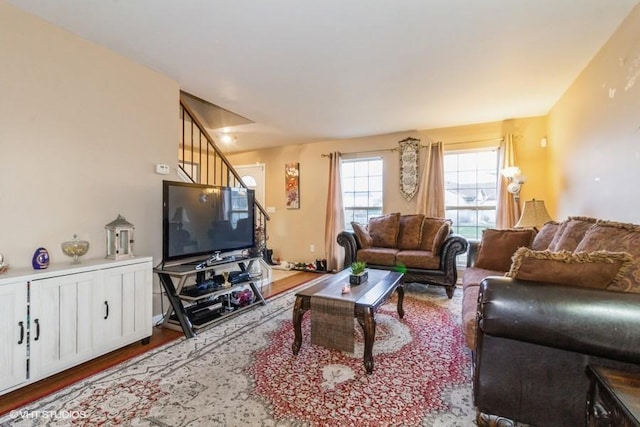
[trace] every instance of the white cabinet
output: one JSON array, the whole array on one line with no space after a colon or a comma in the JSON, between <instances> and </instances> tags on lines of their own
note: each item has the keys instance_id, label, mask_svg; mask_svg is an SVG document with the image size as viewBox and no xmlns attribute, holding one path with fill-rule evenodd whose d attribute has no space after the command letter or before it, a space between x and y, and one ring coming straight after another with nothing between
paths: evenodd
<instances>
[{"instance_id":1,"label":"white cabinet","mask_svg":"<svg viewBox=\"0 0 640 427\"><path fill-rule=\"evenodd\" d=\"M0 287L0 391L14 387L27 381L27 282L20 282L10 283Z\"/></svg>"},{"instance_id":2,"label":"white cabinet","mask_svg":"<svg viewBox=\"0 0 640 427\"><path fill-rule=\"evenodd\" d=\"M93 300L94 314L94 336L100 337L100 342L96 343L96 347L105 352L121 347L123 342L133 342L150 336L152 332L152 324L150 320L152 316L152 271L151 262L123 267L104 269L100 285L96 287Z\"/></svg>"},{"instance_id":3,"label":"white cabinet","mask_svg":"<svg viewBox=\"0 0 640 427\"><path fill-rule=\"evenodd\" d=\"M35 380L60 371L90 358L93 351L93 336L91 332L91 298L98 274L94 272L86 272L30 281L30 299L31 305L30 328L30 379Z\"/></svg>"},{"instance_id":4,"label":"white cabinet","mask_svg":"<svg viewBox=\"0 0 640 427\"><path fill-rule=\"evenodd\" d=\"M65 264L51 265L45 270L16 269L0 275L0 395L139 340L147 341L152 333L152 270L151 257L120 260L83 260L81 264Z\"/></svg>"}]
</instances>

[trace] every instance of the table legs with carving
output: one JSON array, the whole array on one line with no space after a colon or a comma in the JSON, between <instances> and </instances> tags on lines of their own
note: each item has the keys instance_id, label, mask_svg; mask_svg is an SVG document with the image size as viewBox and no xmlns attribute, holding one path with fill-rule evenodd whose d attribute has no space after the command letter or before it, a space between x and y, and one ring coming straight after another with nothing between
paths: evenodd
<instances>
[{"instance_id":1,"label":"table legs with carving","mask_svg":"<svg viewBox=\"0 0 640 427\"><path fill-rule=\"evenodd\" d=\"M403 318L405 313L403 308L404 292L404 288L403 284L401 284L395 289L398 294L397 310L398 314L401 319Z\"/></svg>"},{"instance_id":2,"label":"table legs with carving","mask_svg":"<svg viewBox=\"0 0 640 427\"><path fill-rule=\"evenodd\" d=\"M375 332L376 326L375 313L376 307L365 307L362 313L362 318L358 317L358 322L363 329L364 339L364 366L367 374L372 374L374 366L373 355L373 345L375 341ZM404 315L403 303L404 295L404 289L402 285L399 285L396 289L398 294L397 311L400 318L402 319Z\"/></svg>"},{"instance_id":3,"label":"table legs with carving","mask_svg":"<svg viewBox=\"0 0 640 427\"><path fill-rule=\"evenodd\" d=\"M356 308L355 316L363 330L364 338L364 366L367 373L371 374L374 368L373 353L373 346L375 339L375 332L376 326L375 315L376 307L372 306ZM292 350L294 355L298 354L302 344L302 319L304 314L309 308L309 299L301 296L297 296L293 310L294 341L292 345ZM404 298L404 289L402 283L395 289L398 293L397 310L398 315L402 319L404 316L403 302Z\"/></svg>"},{"instance_id":4,"label":"table legs with carving","mask_svg":"<svg viewBox=\"0 0 640 427\"><path fill-rule=\"evenodd\" d=\"M301 347L302 341L302 334L301 325L303 316L307 308L304 307L303 301L303 297L298 296L296 299L293 311L294 341L292 345L293 354L296 355L298 354Z\"/></svg>"}]
</instances>

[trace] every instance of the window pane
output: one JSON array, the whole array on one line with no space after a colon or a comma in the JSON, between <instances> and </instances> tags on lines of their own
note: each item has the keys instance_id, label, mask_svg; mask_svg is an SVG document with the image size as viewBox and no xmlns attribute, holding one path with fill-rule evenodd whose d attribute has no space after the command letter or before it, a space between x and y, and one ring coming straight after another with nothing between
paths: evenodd
<instances>
[{"instance_id":1,"label":"window pane","mask_svg":"<svg viewBox=\"0 0 640 427\"><path fill-rule=\"evenodd\" d=\"M375 210L380 212L382 211L383 195L382 191L379 191L375 192L370 192L370 199L369 197L371 207L375 207L380 208Z\"/></svg>"},{"instance_id":2,"label":"window pane","mask_svg":"<svg viewBox=\"0 0 640 427\"><path fill-rule=\"evenodd\" d=\"M381 157L372 159L342 160L342 180L343 202L345 213L345 229L352 230L351 221L366 224L371 217L382 215L383 187L383 166Z\"/></svg>"},{"instance_id":3,"label":"window pane","mask_svg":"<svg viewBox=\"0 0 640 427\"><path fill-rule=\"evenodd\" d=\"M343 161L341 171L342 178L353 177L354 175L355 165L352 163L344 163Z\"/></svg>"},{"instance_id":4,"label":"window pane","mask_svg":"<svg viewBox=\"0 0 640 427\"><path fill-rule=\"evenodd\" d=\"M444 155L446 217L452 219L454 232L458 233L469 239L481 239L482 230L495 226L498 173L498 151L494 149L459 153L448 153ZM465 260L459 258L459 262Z\"/></svg>"},{"instance_id":5,"label":"window pane","mask_svg":"<svg viewBox=\"0 0 640 427\"><path fill-rule=\"evenodd\" d=\"M357 191L368 191L368 186L369 188L368 181L368 177L364 176L366 177L356 177L354 180L354 190Z\"/></svg>"}]
</instances>

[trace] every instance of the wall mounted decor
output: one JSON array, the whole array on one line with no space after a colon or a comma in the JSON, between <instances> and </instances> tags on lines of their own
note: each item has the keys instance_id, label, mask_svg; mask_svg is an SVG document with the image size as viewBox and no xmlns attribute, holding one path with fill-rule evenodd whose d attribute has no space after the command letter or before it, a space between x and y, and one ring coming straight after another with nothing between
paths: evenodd
<instances>
[{"instance_id":1,"label":"wall mounted decor","mask_svg":"<svg viewBox=\"0 0 640 427\"><path fill-rule=\"evenodd\" d=\"M413 138L406 138L406 139L399 141L400 149L400 187L401 193L406 200L409 201L414 197L418 190L418 172L419 158L420 140Z\"/></svg>"},{"instance_id":2,"label":"wall mounted decor","mask_svg":"<svg viewBox=\"0 0 640 427\"><path fill-rule=\"evenodd\" d=\"M287 209L300 209L299 181L299 163L286 163L285 166L285 183L286 205Z\"/></svg>"}]
</instances>

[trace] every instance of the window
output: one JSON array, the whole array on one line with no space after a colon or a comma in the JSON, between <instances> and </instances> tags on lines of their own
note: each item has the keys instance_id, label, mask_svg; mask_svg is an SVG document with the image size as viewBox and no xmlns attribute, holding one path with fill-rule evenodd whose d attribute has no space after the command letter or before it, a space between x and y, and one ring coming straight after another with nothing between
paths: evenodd
<instances>
[{"instance_id":1,"label":"window","mask_svg":"<svg viewBox=\"0 0 640 427\"><path fill-rule=\"evenodd\" d=\"M345 215L345 230L352 230L351 222L357 222L363 224L367 224L370 218L382 215L383 209L383 162L381 158L363 159L343 160L342 165L341 172L343 199L343 203Z\"/></svg>"},{"instance_id":2,"label":"window","mask_svg":"<svg viewBox=\"0 0 640 427\"><path fill-rule=\"evenodd\" d=\"M445 201L446 217L452 219L454 231L470 239L480 239L483 229L495 226L496 216L498 165L498 149L448 153L444 155L445 186Z\"/></svg>"}]
</instances>

